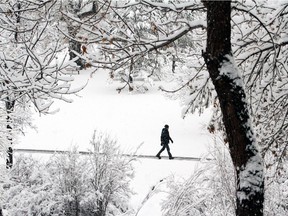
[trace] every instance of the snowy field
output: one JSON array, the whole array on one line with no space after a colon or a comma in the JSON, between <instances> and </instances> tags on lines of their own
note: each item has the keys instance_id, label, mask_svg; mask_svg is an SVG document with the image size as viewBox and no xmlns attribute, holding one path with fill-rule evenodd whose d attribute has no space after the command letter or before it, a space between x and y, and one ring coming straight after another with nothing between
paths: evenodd
<instances>
[{"instance_id":1,"label":"snowy field","mask_svg":"<svg viewBox=\"0 0 288 216\"><path fill-rule=\"evenodd\" d=\"M87 71L82 71L81 74L76 76L75 87L85 84L88 78L88 84L84 90L80 92L78 97L73 96L74 103L70 104L62 102L55 102L54 109L60 108L60 111L52 115L40 115L35 114L33 122L37 128L37 131L30 129L26 130L25 136L21 137L19 142L15 148L67 150L74 146L78 146L79 150L87 150L94 130L105 132L117 139L119 144L124 152L131 153L142 143L141 147L138 151L138 154L149 155L155 156L160 148L160 136L161 130L166 123L170 126L170 134L175 143L170 145L173 156L199 157L207 152L207 147L210 141L206 129L207 122L209 121L210 115L209 111L200 116L197 114L188 116L184 119L181 118L181 107L179 101L170 100L157 90L160 84L156 82L145 94L138 93L125 90L118 94L116 88L121 86L121 83L109 82L108 74L103 71L97 72L92 75ZM140 159L135 164L136 175L131 185L136 193L130 203L137 209L153 185L157 184L161 180L170 175L178 176L181 178L187 178L193 170L197 162L191 161L176 160ZM160 202L166 196L165 190L152 197L144 206L137 216L161 216ZM161 153L166 156L168 152Z\"/></svg>"}]
</instances>

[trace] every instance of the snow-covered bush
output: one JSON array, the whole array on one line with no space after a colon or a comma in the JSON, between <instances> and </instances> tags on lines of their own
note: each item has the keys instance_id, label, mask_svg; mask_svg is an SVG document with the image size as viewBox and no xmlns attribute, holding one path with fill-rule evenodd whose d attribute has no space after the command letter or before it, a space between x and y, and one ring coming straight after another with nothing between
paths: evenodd
<instances>
[{"instance_id":1,"label":"snow-covered bush","mask_svg":"<svg viewBox=\"0 0 288 216\"><path fill-rule=\"evenodd\" d=\"M55 203L54 200L53 186L49 180L50 177L45 168L45 165L41 164L33 158L20 155L17 159L15 165L9 174L9 181L3 182L0 184L4 191L3 204L4 209L8 210L9 215L49 215L55 215L57 214L52 214Z\"/></svg>"},{"instance_id":2,"label":"snow-covered bush","mask_svg":"<svg viewBox=\"0 0 288 216\"><path fill-rule=\"evenodd\" d=\"M267 168L265 191L265 215L270 216L280 216L288 215L288 174L287 169L288 171L288 165L287 161L281 161L283 162L274 164L272 170L271 167Z\"/></svg>"},{"instance_id":3,"label":"snow-covered bush","mask_svg":"<svg viewBox=\"0 0 288 216\"><path fill-rule=\"evenodd\" d=\"M130 181L134 175L134 171L132 165L133 157L129 157L123 156L115 140L104 134L98 133L95 131L92 138L91 143L92 146L90 160L89 172L90 174L88 180L91 189L85 195L91 199L84 203L88 206L93 207L92 212L97 212L97 215L102 216L106 215L108 216L113 215L117 216L129 211L129 207L127 204L132 192L129 186ZM86 213L85 215L90 215Z\"/></svg>"},{"instance_id":4,"label":"snow-covered bush","mask_svg":"<svg viewBox=\"0 0 288 216\"><path fill-rule=\"evenodd\" d=\"M132 165L133 158L122 155L115 141L108 136L95 132L91 141L92 148L90 154L82 155L75 149L65 154L56 154L47 162L42 164L37 160L30 157L20 156L8 175L9 179L0 182L0 190L3 194L2 200L4 209L12 216L40 215L59 216L63 215L110 216L128 215L133 212L128 204L132 192L129 186L129 182L133 177L134 173Z\"/></svg>"},{"instance_id":5,"label":"snow-covered bush","mask_svg":"<svg viewBox=\"0 0 288 216\"><path fill-rule=\"evenodd\" d=\"M169 195L166 201L164 201L162 207L165 216L170 216L174 215L181 216L186 216L190 215L197 216L207 215L220 216L234 216L236 207L235 198L235 186L236 182L235 173L227 147L221 139L215 135L215 143L207 157L213 160L204 160L200 162L198 167L191 176L191 177L185 180L173 177L171 177L168 183L169 191ZM272 165L275 167L267 167L265 175L265 202L264 215L271 216L281 216L288 215L288 195L287 191L288 185L288 173L287 171L288 165L286 161Z\"/></svg>"},{"instance_id":6,"label":"snow-covered bush","mask_svg":"<svg viewBox=\"0 0 288 216\"><path fill-rule=\"evenodd\" d=\"M85 197L85 191L87 187L85 187L85 180L87 177L87 169L86 162L85 158L81 158L80 154L75 149L65 154L60 154L54 155L48 163L47 169L48 168L52 183L54 188L54 192L55 200L58 204L57 205L57 212L61 215L79 215L82 209L80 205L81 200Z\"/></svg>"},{"instance_id":7,"label":"snow-covered bush","mask_svg":"<svg viewBox=\"0 0 288 216\"><path fill-rule=\"evenodd\" d=\"M228 148L221 144L217 144L219 140L215 141L215 145L211 150L207 158L200 162L199 166L187 180L180 181L172 177L168 183L170 189L168 199L164 202L162 207L165 213L164 216L173 216L171 215L184 216L192 215L195 216L209 215L218 216L230 216L235 215L235 205L236 207L235 198L235 173L229 153Z\"/></svg>"}]
</instances>

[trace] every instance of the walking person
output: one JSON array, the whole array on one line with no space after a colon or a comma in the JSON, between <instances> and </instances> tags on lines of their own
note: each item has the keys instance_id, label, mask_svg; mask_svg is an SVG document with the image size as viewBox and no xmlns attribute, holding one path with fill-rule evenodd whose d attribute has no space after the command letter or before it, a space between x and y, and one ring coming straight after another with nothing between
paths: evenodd
<instances>
[{"instance_id":1,"label":"walking person","mask_svg":"<svg viewBox=\"0 0 288 216\"><path fill-rule=\"evenodd\" d=\"M174 158L171 153L170 151L169 142L171 141L173 144L173 141L170 136L169 131L169 126L167 125L166 124L162 130L161 135L161 144L162 148L161 149L156 156L156 158L157 156L160 160L161 158L160 154L166 149L168 153L169 157L169 159L174 159Z\"/></svg>"}]
</instances>

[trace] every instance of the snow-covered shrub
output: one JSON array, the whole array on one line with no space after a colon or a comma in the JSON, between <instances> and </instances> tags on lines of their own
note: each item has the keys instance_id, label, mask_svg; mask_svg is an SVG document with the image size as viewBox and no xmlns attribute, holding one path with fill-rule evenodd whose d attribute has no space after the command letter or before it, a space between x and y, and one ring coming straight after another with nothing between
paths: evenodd
<instances>
[{"instance_id":1,"label":"snow-covered shrub","mask_svg":"<svg viewBox=\"0 0 288 216\"><path fill-rule=\"evenodd\" d=\"M287 161L283 161L279 164L281 165L279 168L278 163L274 164L274 170L269 167L268 171L270 172L266 171L265 194L265 207L264 209L265 215L270 216L281 216L288 215L288 170L288 165Z\"/></svg>"},{"instance_id":2,"label":"snow-covered shrub","mask_svg":"<svg viewBox=\"0 0 288 216\"><path fill-rule=\"evenodd\" d=\"M218 216L234 216L236 207L235 200L235 186L236 188L235 172L228 150L223 141L219 137L215 139L215 144L207 157L213 160L204 160L200 162L199 166L189 178L185 180L171 177L167 185L170 189L168 198L163 203L162 207L165 216L170 216L174 215L181 216L190 216L188 215L199 216L209 215ZM288 195L287 191L288 185L288 162L283 160L281 163L276 163L271 167L267 167L265 175L265 201L264 216L281 216L288 215Z\"/></svg>"},{"instance_id":3,"label":"snow-covered shrub","mask_svg":"<svg viewBox=\"0 0 288 216\"><path fill-rule=\"evenodd\" d=\"M5 192L2 186L2 184L3 184L8 181L7 174L8 170L6 168L4 164L0 164L0 216L2 216L3 212L2 212L4 200L4 192Z\"/></svg>"},{"instance_id":4,"label":"snow-covered shrub","mask_svg":"<svg viewBox=\"0 0 288 216\"><path fill-rule=\"evenodd\" d=\"M129 186L130 181L134 175L134 171L132 165L134 158L125 156L123 156L115 140L106 135L95 131L92 138L91 143L92 148L91 151L89 171L90 175L89 176L88 182L90 190L86 192L86 197L90 199L83 200L82 204L91 207L86 209L90 209L92 206L92 213L101 216L117 216L129 211L129 207L127 204L132 192ZM93 215L89 214L85 213L85 215Z\"/></svg>"},{"instance_id":5,"label":"snow-covered shrub","mask_svg":"<svg viewBox=\"0 0 288 216\"><path fill-rule=\"evenodd\" d=\"M4 203L3 208L9 211L9 215L13 216L14 215L20 216L23 215L58 215L53 213L54 203L53 187L50 181L49 183L49 176L45 168L45 165L40 164L39 162L34 159L30 157L25 157L20 155L16 160L15 165L9 174L10 180L0 184L4 191L4 198L3 196Z\"/></svg>"},{"instance_id":6,"label":"snow-covered shrub","mask_svg":"<svg viewBox=\"0 0 288 216\"><path fill-rule=\"evenodd\" d=\"M7 210L10 216L31 216L35 215L48 216L59 216L63 215L76 216L113 216L128 215L133 212L128 203L132 192L129 186L130 180L133 178L134 172L132 165L133 158L122 155L115 141L108 136L95 132L91 141L92 148L90 154L86 155L81 155L76 149L64 154L55 154L46 164L41 164L38 160L20 155L16 160L15 164L8 175L8 180L0 181L0 190L3 194L2 200L4 204L3 209Z\"/></svg>"},{"instance_id":7,"label":"snow-covered shrub","mask_svg":"<svg viewBox=\"0 0 288 216\"><path fill-rule=\"evenodd\" d=\"M118 216L129 211L128 201L132 192L129 187L129 182L133 175L132 159L128 157L123 157L115 141L108 136L103 134L94 132L91 142L92 149L90 150L90 154L82 156L75 150L67 154L59 155L54 156L52 161L49 166L50 173L53 178L53 184L55 187L55 196L57 197L61 204L62 211L69 215L102 216Z\"/></svg>"},{"instance_id":8,"label":"snow-covered shrub","mask_svg":"<svg viewBox=\"0 0 288 216\"><path fill-rule=\"evenodd\" d=\"M58 215L79 215L82 210L80 203L85 196L85 190L88 190L85 179L89 178L88 177L87 168L87 160L79 154L76 149L75 149L65 154L58 154L54 155L48 163L47 167L49 172L54 189L55 202L57 202L57 211L62 214Z\"/></svg>"},{"instance_id":9,"label":"snow-covered shrub","mask_svg":"<svg viewBox=\"0 0 288 216\"><path fill-rule=\"evenodd\" d=\"M225 146L216 143L208 158L211 159L201 161L198 167L188 180L180 181L172 177L168 183L170 189L168 199L164 202L162 207L164 211L164 216L186 216L190 215L197 216L207 215L220 216L230 216L235 215L235 174L231 159L228 150Z\"/></svg>"}]
</instances>

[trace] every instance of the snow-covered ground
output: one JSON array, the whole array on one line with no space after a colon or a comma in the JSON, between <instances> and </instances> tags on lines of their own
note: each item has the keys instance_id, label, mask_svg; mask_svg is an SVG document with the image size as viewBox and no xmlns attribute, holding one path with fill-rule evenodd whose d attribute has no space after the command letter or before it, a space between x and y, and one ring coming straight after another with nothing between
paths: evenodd
<instances>
[{"instance_id":1,"label":"snow-covered ground","mask_svg":"<svg viewBox=\"0 0 288 216\"><path fill-rule=\"evenodd\" d=\"M89 79L88 84L84 90L79 93L79 97L73 96L74 101L71 105L63 102L56 102L54 108L60 107L60 111L53 115L34 115L34 123L37 127L37 131L31 129L27 129L25 136L20 138L20 141L16 148L50 149L65 150L70 149L71 146L78 146L78 150L87 150L94 130L105 132L116 138L123 151L131 153L142 143L142 147L138 150L138 154L152 155L156 155L160 148L160 136L161 130L166 123L170 126L170 134L175 143L170 145L173 156L198 157L204 154L207 150L207 146L209 142L209 137L206 130L206 125L210 117L209 110L200 116L197 114L188 116L184 119L181 118L181 108L178 101L170 100L157 90L160 83L155 83L146 94L124 91L119 94L115 89L122 84L113 82L109 82L108 75L105 71L100 71L95 73L91 76L89 71L82 71L81 74L76 76L75 87L83 84ZM193 170L197 162L191 161L142 159L135 163L136 175L132 183L133 188L136 193L131 202L136 209L140 204L153 185L171 174L185 178L189 176ZM167 195L163 192L157 194L146 203L137 216L157 216L161 215L160 202ZM167 155L166 151L162 155Z\"/></svg>"}]
</instances>

